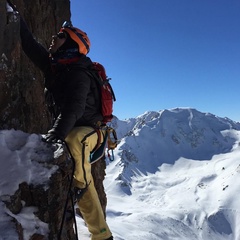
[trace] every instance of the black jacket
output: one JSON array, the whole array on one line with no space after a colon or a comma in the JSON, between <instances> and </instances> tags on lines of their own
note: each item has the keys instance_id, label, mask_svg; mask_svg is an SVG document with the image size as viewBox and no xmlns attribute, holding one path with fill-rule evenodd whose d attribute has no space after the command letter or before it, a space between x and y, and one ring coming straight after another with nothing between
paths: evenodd
<instances>
[{"instance_id":1,"label":"black jacket","mask_svg":"<svg viewBox=\"0 0 240 240\"><path fill-rule=\"evenodd\" d=\"M45 86L52 95L56 106L57 112L54 113L57 115L54 125L50 132L54 132L58 136L64 139L74 126L94 126L97 122L102 121L102 117L100 107L100 97L96 81L91 77L89 76L88 71L92 65L91 59L84 55L80 55L80 60L76 63L65 65L56 65L55 71L52 71L52 64L49 58L49 52L35 40L25 23L21 17L20 31L22 47L27 56L33 61L33 63L41 69L45 75Z\"/></svg>"}]
</instances>

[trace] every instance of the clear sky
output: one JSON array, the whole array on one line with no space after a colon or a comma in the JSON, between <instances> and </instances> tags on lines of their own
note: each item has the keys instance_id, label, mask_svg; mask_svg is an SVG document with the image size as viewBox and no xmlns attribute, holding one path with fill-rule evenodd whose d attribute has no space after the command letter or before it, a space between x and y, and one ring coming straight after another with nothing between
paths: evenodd
<instances>
[{"instance_id":1,"label":"clear sky","mask_svg":"<svg viewBox=\"0 0 240 240\"><path fill-rule=\"evenodd\" d=\"M72 21L75 26L87 32L92 44L89 56L93 61L97 61L103 64L107 71L107 75L112 78L111 83L115 91L117 101L114 106L114 114L121 120L139 115L151 110L155 111L179 107L191 107L203 112L209 112L221 117L228 117L233 120L240 122L240 0L102 0L71 0Z\"/></svg>"}]
</instances>

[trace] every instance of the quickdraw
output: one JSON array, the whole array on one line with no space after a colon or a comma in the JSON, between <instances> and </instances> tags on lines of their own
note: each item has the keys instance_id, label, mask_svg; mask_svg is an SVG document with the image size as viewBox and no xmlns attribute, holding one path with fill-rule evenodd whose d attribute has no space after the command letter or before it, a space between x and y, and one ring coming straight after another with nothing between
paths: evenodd
<instances>
[{"instance_id":1,"label":"quickdraw","mask_svg":"<svg viewBox=\"0 0 240 240\"><path fill-rule=\"evenodd\" d=\"M107 143L108 147L107 145L108 150L107 151L109 160L112 161L114 161L114 155L113 151L117 146L118 142L117 135L115 129L111 128L112 127L107 127L107 133L108 139ZM111 154L109 153L111 150Z\"/></svg>"}]
</instances>

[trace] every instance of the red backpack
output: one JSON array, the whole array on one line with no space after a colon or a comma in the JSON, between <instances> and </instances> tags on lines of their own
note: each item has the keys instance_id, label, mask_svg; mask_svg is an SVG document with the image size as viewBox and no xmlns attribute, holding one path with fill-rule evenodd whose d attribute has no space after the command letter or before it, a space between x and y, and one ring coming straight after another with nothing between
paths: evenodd
<instances>
[{"instance_id":1,"label":"red backpack","mask_svg":"<svg viewBox=\"0 0 240 240\"><path fill-rule=\"evenodd\" d=\"M106 123L111 121L113 117L112 112L113 114L113 102L116 101L115 95L113 90L109 82L110 78L107 77L105 69L101 64L97 62L93 62L93 67L89 73L96 80L99 87L100 96L101 102L101 112L103 117L103 121L102 122L106 124ZM106 134L104 138L102 143L100 143L101 135L99 130L97 129L96 128L98 136L98 142L96 148L91 152L89 160L91 164L97 161L103 157L105 153L105 149L108 148L108 156L110 161L113 161L114 159L113 151L116 147L118 143L116 131L111 127L107 126L106 130ZM112 151L112 157L109 152L110 151Z\"/></svg>"},{"instance_id":2,"label":"red backpack","mask_svg":"<svg viewBox=\"0 0 240 240\"><path fill-rule=\"evenodd\" d=\"M113 102L116 101L115 95L113 90L109 82L110 78L107 77L105 69L101 64L97 62L93 62L93 66L94 70L98 73L96 78L99 85L100 85L101 103L101 110L103 117L103 123L106 123L111 121L113 117L112 112L113 114Z\"/></svg>"}]
</instances>

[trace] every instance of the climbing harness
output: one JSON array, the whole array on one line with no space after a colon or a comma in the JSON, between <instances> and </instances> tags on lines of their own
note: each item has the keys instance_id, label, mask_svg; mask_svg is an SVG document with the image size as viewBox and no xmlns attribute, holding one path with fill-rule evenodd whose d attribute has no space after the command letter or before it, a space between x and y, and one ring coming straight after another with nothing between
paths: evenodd
<instances>
[{"instance_id":1,"label":"climbing harness","mask_svg":"<svg viewBox=\"0 0 240 240\"><path fill-rule=\"evenodd\" d=\"M75 230L76 240L78 240L78 236L77 225L74 206L76 202L80 200L80 199L87 189L90 183L87 182L85 169L83 166L84 174L84 178L87 186L83 189L76 188L72 189L73 187L73 179L75 168L75 160L70 150L68 145L65 141L61 141L61 143L68 154L68 159L70 158L72 161L72 169L71 176L68 175L69 185L65 204L63 212L61 224L60 229L58 235L58 239L60 240L62 235L63 228L65 220L69 220L72 216L74 220L74 226ZM101 141L102 135L101 128L99 128L94 130L87 135L85 137L82 141L84 143L85 138L96 132L98 135L98 140L96 146L90 155L90 160L89 158L90 163L95 162L104 156L106 148L109 148L107 150L110 161L114 160L113 150L117 147L118 142L116 133L114 129L108 126L101 127L107 131L103 136L103 141ZM84 152L85 150L85 145L83 145L82 151L82 156L85 156ZM71 209L68 211L68 207L69 199L71 204ZM83 158L83 163L88 160ZM111 154L109 153L111 150Z\"/></svg>"},{"instance_id":2,"label":"climbing harness","mask_svg":"<svg viewBox=\"0 0 240 240\"><path fill-rule=\"evenodd\" d=\"M73 189L73 181L75 169L75 160L73 156L67 143L63 140L60 142L68 155L68 159L71 159L72 163L72 173L68 175L69 185L66 200L64 207L63 212L61 223L58 235L58 240L61 240L64 224L66 220L74 219L74 224L76 240L78 240L78 236L77 225L74 206L76 202L80 200L80 199L87 189L89 184L91 184L87 182L86 174L84 166L84 161L90 161L90 163L95 162L104 156L106 148L109 148L107 150L110 161L114 160L113 150L115 149L118 143L117 135L114 129L108 126L104 126L95 129L83 138L82 143L84 143L85 139L94 133L97 133L98 139L96 146L90 155L90 159L85 159L84 157L85 145L83 144L82 150L82 154L83 158L82 161L84 174L84 178L86 183L86 187L82 189L75 187ZM103 135L101 129L101 128L107 131ZM71 209L68 209L69 205L69 200L71 205ZM108 152L111 151L112 155ZM103 136L103 141L101 140Z\"/></svg>"}]
</instances>

